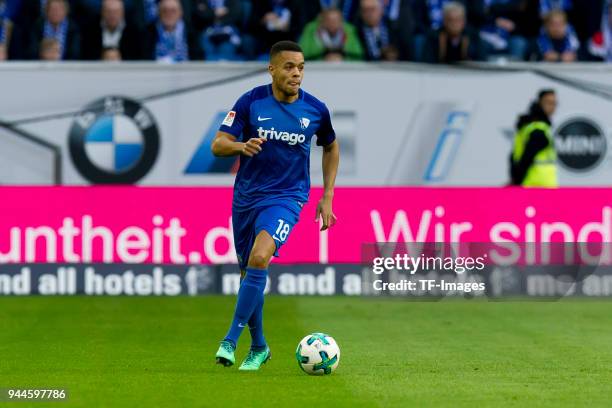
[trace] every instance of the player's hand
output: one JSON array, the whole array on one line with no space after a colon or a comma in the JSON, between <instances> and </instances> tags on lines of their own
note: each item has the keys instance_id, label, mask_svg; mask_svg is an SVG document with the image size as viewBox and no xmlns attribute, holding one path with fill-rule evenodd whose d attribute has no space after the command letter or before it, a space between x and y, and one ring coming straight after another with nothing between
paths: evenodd
<instances>
[{"instance_id":1,"label":"player's hand","mask_svg":"<svg viewBox=\"0 0 612 408\"><path fill-rule=\"evenodd\" d=\"M249 157L252 157L262 151L262 149L261 144L265 142L265 139L261 138L251 138L245 143L241 152L241 154L243 154Z\"/></svg>"},{"instance_id":2,"label":"player's hand","mask_svg":"<svg viewBox=\"0 0 612 408\"><path fill-rule=\"evenodd\" d=\"M335 224L337 219L335 215L332 210L332 199L324 196L319 202L317 206L317 211L316 215L315 222L321 218L322 224L320 231L326 230L331 227Z\"/></svg>"}]
</instances>

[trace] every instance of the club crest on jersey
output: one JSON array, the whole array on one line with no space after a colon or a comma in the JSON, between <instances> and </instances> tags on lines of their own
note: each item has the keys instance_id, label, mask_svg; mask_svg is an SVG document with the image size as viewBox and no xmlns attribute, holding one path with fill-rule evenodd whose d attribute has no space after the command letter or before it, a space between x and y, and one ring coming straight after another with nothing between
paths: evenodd
<instances>
[{"instance_id":1,"label":"club crest on jersey","mask_svg":"<svg viewBox=\"0 0 612 408\"><path fill-rule=\"evenodd\" d=\"M303 118L300 118L300 124L302 129L306 129L309 125L311 120L305 117L301 117Z\"/></svg>"},{"instance_id":2,"label":"club crest on jersey","mask_svg":"<svg viewBox=\"0 0 612 408\"><path fill-rule=\"evenodd\" d=\"M226 116L222 123L224 125L229 126L231 127L234 121L236 114L236 112L234 111L229 111Z\"/></svg>"}]
</instances>

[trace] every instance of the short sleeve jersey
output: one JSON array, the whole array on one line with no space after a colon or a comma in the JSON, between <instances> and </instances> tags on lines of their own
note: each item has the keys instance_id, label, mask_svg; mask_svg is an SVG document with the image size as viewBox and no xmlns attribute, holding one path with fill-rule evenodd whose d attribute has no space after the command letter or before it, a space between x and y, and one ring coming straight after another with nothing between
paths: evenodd
<instances>
[{"instance_id":1,"label":"short sleeve jersey","mask_svg":"<svg viewBox=\"0 0 612 408\"><path fill-rule=\"evenodd\" d=\"M238 141L245 142L251 138L261 137L267 139L261 146L263 150L253 157L241 155L239 170L235 179L233 205L235 209L242 210L289 200L302 204L308 200L310 185L310 173L309 169L311 141L316 134L318 146L327 146L335 140L335 132L332 126L329 112L325 104L300 88L298 99L291 103L280 102L273 96L271 84L254 88L240 97L224 120L219 130L235 136Z\"/></svg>"}]
</instances>

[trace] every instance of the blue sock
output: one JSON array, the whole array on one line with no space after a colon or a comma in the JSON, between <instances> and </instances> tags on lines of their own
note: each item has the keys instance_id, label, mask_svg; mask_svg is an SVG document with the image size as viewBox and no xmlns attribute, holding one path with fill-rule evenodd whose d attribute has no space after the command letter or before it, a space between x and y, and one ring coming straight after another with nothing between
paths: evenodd
<instances>
[{"instance_id":1,"label":"blue sock","mask_svg":"<svg viewBox=\"0 0 612 408\"><path fill-rule=\"evenodd\" d=\"M251 350L257 351L261 351L265 349L267 345L265 338L263 334L263 316L264 296L263 291L257 305L248 323L251 336L252 340L251 345Z\"/></svg>"},{"instance_id":2,"label":"blue sock","mask_svg":"<svg viewBox=\"0 0 612 408\"><path fill-rule=\"evenodd\" d=\"M263 296L263 292L266 284L267 270L265 269L247 268L245 277L240 286L234 317L229 330L224 340L229 341L236 345L239 338L243 330L248 324L248 322L260 300L260 296Z\"/></svg>"}]
</instances>

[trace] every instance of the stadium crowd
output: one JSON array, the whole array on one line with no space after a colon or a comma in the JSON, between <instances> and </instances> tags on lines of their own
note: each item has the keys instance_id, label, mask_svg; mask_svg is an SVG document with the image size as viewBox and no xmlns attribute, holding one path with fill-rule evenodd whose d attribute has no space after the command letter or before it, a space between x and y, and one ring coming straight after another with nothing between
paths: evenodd
<instances>
[{"instance_id":1,"label":"stadium crowd","mask_svg":"<svg viewBox=\"0 0 612 408\"><path fill-rule=\"evenodd\" d=\"M437 63L452 63L465 60L482 61L500 59L559 62L586 61L612 61L612 0L245 0L0 0L0 60L153 60L171 63L192 60L224 61L262 60L272 44L283 39L299 41L307 60L393 61L397 60Z\"/></svg>"}]
</instances>

